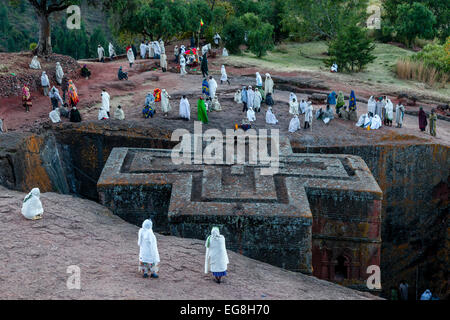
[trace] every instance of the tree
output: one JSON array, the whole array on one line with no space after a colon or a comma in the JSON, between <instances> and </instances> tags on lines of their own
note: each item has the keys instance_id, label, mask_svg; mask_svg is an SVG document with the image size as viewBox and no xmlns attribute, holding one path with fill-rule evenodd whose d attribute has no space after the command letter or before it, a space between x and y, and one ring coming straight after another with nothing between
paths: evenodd
<instances>
[{"instance_id":1,"label":"tree","mask_svg":"<svg viewBox=\"0 0 450 320\"><path fill-rule=\"evenodd\" d=\"M433 37L435 33L433 27L436 23L436 18L431 10L430 10L422 4L415 1L412 5L408 4L402 4L397 6L397 16L396 29L399 36L405 38L408 45L412 45L417 36L429 39Z\"/></svg>"},{"instance_id":2,"label":"tree","mask_svg":"<svg viewBox=\"0 0 450 320\"><path fill-rule=\"evenodd\" d=\"M274 26L268 23L262 23L256 28L250 31L248 38L249 46L250 51L256 55L259 58L267 54L267 51L273 49L274 45L273 38Z\"/></svg>"},{"instance_id":3,"label":"tree","mask_svg":"<svg viewBox=\"0 0 450 320\"><path fill-rule=\"evenodd\" d=\"M450 36L450 23L449 25L450 17L450 0L415 0L414 2L420 3L433 12L433 13L436 18L436 23L434 27L435 32L439 35L440 39L444 42L447 37ZM406 4L410 5L413 1L409 0L383 0L384 16L384 20L388 20L391 24L395 24L398 20L398 6L401 5Z\"/></svg>"},{"instance_id":4,"label":"tree","mask_svg":"<svg viewBox=\"0 0 450 320\"><path fill-rule=\"evenodd\" d=\"M329 66L336 62L341 70L354 72L355 71L360 71L368 64L374 61L376 57L370 53L376 48L370 39L368 39L366 30L353 24L348 24L350 25L341 28L335 40L330 43L328 53L330 58L324 62Z\"/></svg>"},{"instance_id":5,"label":"tree","mask_svg":"<svg viewBox=\"0 0 450 320\"><path fill-rule=\"evenodd\" d=\"M235 54L240 53L240 45L244 43L245 31L245 26L242 20L238 18L234 17L228 21L224 28L223 33L225 45L230 52L230 53Z\"/></svg>"},{"instance_id":6,"label":"tree","mask_svg":"<svg viewBox=\"0 0 450 320\"><path fill-rule=\"evenodd\" d=\"M348 25L350 21L356 20L356 23L364 23L367 16L366 9L367 11L368 0L285 0L284 14L280 14L283 18L283 29L294 34L300 35L304 38L309 39L318 39L331 40L336 37L342 25Z\"/></svg>"}]
</instances>

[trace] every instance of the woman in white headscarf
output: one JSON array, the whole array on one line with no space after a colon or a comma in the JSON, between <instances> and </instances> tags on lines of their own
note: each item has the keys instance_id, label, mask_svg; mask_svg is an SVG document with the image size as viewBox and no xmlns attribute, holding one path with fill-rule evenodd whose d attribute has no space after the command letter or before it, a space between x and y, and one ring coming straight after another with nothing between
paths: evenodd
<instances>
[{"instance_id":1,"label":"woman in white headscarf","mask_svg":"<svg viewBox=\"0 0 450 320\"><path fill-rule=\"evenodd\" d=\"M129 61L130 65L130 69L132 67L134 62L135 62L135 58L132 48L130 47L127 52L127 57Z\"/></svg>"},{"instance_id":2,"label":"woman in white headscarf","mask_svg":"<svg viewBox=\"0 0 450 320\"><path fill-rule=\"evenodd\" d=\"M58 84L60 85L62 84L62 80L64 76L64 73L62 68L59 62L56 62L56 79Z\"/></svg>"},{"instance_id":3,"label":"woman in white headscarf","mask_svg":"<svg viewBox=\"0 0 450 320\"><path fill-rule=\"evenodd\" d=\"M254 112L252 107L250 107L247 111L247 118L249 122L257 121L256 120L255 112Z\"/></svg>"},{"instance_id":4,"label":"woman in white headscarf","mask_svg":"<svg viewBox=\"0 0 450 320\"><path fill-rule=\"evenodd\" d=\"M189 121L190 119L190 104L188 100L184 94L180 101L179 110L180 117L184 119Z\"/></svg>"},{"instance_id":5,"label":"woman in white headscarf","mask_svg":"<svg viewBox=\"0 0 450 320\"><path fill-rule=\"evenodd\" d=\"M269 73L266 74L265 87L265 94L266 98L269 93L273 96L274 92L274 83Z\"/></svg>"},{"instance_id":6,"label":"woman in white headscarf","mask_svg":"<svg viewBox=\"0 0 450 320\"><path fill-rule=\"evenodd\" d=\"M388 126L392 126L393 118L393 111L394 107L392 101L389 99L387 99L385 107L385 125Z\"/></svg>"},{"instance_id":7,"label":"woman in white headscarf","mask_svg":"<svg viewBox=\"0 0 450 320\"><path fill-rule=\"evenodd\" d=\"M167 70L168 65L167 62L167 57L165 53L162 53L160 56L160 65L162 69L163 72L166 72Z\"/></svg>"},{"instance_id":8,"label":"woman in white headscarf","mask_svg":"<svg viewBox=\"0 0 450 320\"><path fill-rule=\"evenodd\" d=\"M296 95L293 93L291 93L290 96L289 109L289 113L294 115L298 115L299 113L299 104Z\"/></svg>"},{"instance_id":9,"label":"woman in white headscarf","mask_svg":"<svg viewBox=\"0 0 450 320\"><path fill-rule=\"evenodd\" d=\"M228 78L225 67L226 66L222 65L221 70L221 77L220 82L221 80L221 84L223 84L223 82L228 82L229 86L230 84L230 80L229 82Z\"/></svg>"},{"instance_id":10,"label":"woman in white headscarf","mask_svg":"<svg viewBox=\"0 0 450 320\"><path fill-rule=\"evenodd\" d=\"M30 63L29 67L32 69L41 69L41 65L39 61L37 56L34 56L31 63Z\"/></svg>"},{"instance_id":11,"label":"woman in white headscarf","mask_svg":"<svg viewBox=\"0 0 450 320\"><path fill-rule=\"evenodd\" d=\"M305 125L304 129L310 128L313 120L313 109L312 104L309 100L306 104L305 111L305 119L304 117Z\"/></svg>"},{"instance_id":12,"label":"woman in white headscarf","mask_svg":"<svg viewBox=\"0 0 450 320\"><path fill-rule=\"evenodd\" d=\"M258 88L256 91L255 89L254 104L254 108L256 112L260 112L261 105L262 99L261 93Z\"/></svg>"},{"instance_id":13,"label":"woman in white headscarf","mask_svg":"<svg viewBox=\"0 0 450 320\"><path fill-rule=\"evenodd\" d=\"M212 100L212 111L222 111L222 109L218 99L218 98L217 94Z\"/></svg>"},{"instance_id":14,"label":"woman in white headscarf","mask_svg":"<svg viewBox=\"0 0 450 320\"><path fill-rule=\"evenodd\" d=\"M40 200L40 192L39 188L33 188L30 193L24 198L21 212L23 216L27 219L32 220L36 220L41 219L44 211L43 208L42 204Z\"/></svg>"},{"instance_id":15,"label":"woman in white headscarf","mask_svg":"<svg viewBox=\"0 0 450 320\"><path fill-rule=\"evenodd\" d=\"M183 54L180 54L180 72L181 76L185 76L183 75L187 74L185 67L186 67L186 62L185 58Z\"/></svg>"},{"instance_id":16,"label":"woman in white headscarf","mask_svg":"<svg viewBox=\"0 0 450 320\"><path fill-rule=\"evenodd\" d=\"M108 47L109 51L110 59L112 60L114 56L116 56L115 50L113 45L110 41L109 45L109 49Z\"/></svg>"},{"instance_id":17,"label":"woman in white headscarf","mask_svg":"<svg viewBox=\"0 0 450 320\"><path fill-rule=\"evenodd\" d=\"M256 72L256 87L259 88L257 89L262 88L263 84L261 76L259 72Z\"/></svg>"},{"instance_id":18,"label":"woman in white headscarf","mask_svg":"<svg viewBox=\"0 0 450 320\"><path fill-rule=\"evenodd\" d=\"M44 96L48 96L50 85L49 79L45 71L44 70L41 76L41 84L43 88L44 94Z\"/></svg>"},{"instance_id":19,"label":"woman in white headscarf","mask_svg":"<svg viewBox=\"0 0 450 320\"><path fill-rule=\"evenodd\" d=\"M297 114L296 116L295 114L294 118L291 119L289 126L289 132L293 133L294 132L300 129L300 122Z\"/></svg>"},{"instance_id":20,"label":"woman in white headscarf","mask_svg":"<svg viewBox=\"0 0 450 320\"><path fill-rule=\"evenodd\" d=\"M166 117L171 110L172 110L169 99L171 98L167 91L164 88L161 93L161 104L162 112L163 112Z\"/></svg>"},{"instance_id":21,"label":"woman in white headscarf","mask_svg":"<svg viewBox=\"0 0 450 320\"><path fill-rule=\"evenodd\" d=\"M160 261L160 258L157 245L157 240L153 232L152 227L152 222L149 218L143 222L142 228L139 230L138 237L138 244L140 248L139 255L139 271L143 273L143 277L146 278L148 277L148 273L151 272L151 278L158 278L157 271L158 273L158 265Z\"/></svg>"},{"instance_id":22,"label":"woman in white headscarf","mask_svg":"<svg viewBox=\"0 0 450 320\"><path fill-rule=\"evenodd\" d=\"M235 94L234 99L234 100L236 103L241 104L242 102L242 93L240 89L239 88Z\"/></svg>"},{"instance_id":23,"label":"woman in white headscarf","mask_svg":"<svg viewBox=\"0 0 450 320\"><path fill-rule=\"evenodd\" d=\"M228 255L226 250L225 239L220 233L219 228L213 227L210 235L207 239L205 245L206 249L205 260L205 273L212 272L215 279L217 283L221 283L221 278L227 275L227 266L229 263Z\"/></svg>"},{"instance_id":24,"label":"woman in white headscarf","mask_svg":"<svg viewBox=\"0 0 450 320\"><path fill-rule=\"evenodd\" d=\"M269 107L266 113L266 123L271 124L277 124L278 122L278 121L272 111L272 107Z\"/></svg>"},{"instance_id":25,"label":"woman in white headscarf","mask_svg":"<svg viewBox=\"0 0 450 320\"><path fill-rule=\"evenodd\" d=\"M52 122L53 123L57 123L61 122L60 113L59 108L57 108L55 109L49 113L49 117Z\"/></svg>"},{"instance_id":26,"label":"woman in white headscarf","mask_svg":"<svg viewBox=\"0 0 450 320\"><path fill-rule=\"evenodd\" d=\"M371 96L368 102L368 115L372 117L375 115L376 107L376 101L373 96Z\"/></svg>"},{"instance_id":27,"label":"woman in white headscarf","mask_svg":"<svg viewBox=\"0 0 450 320\"><path fill-rule=\"evenodd\" d=\"M253 91L252 86L249 86L247 92L247 107L249 108L253 108L254 104L254 100L255 94L254 89Z\"/></svg>"}]
</instances>

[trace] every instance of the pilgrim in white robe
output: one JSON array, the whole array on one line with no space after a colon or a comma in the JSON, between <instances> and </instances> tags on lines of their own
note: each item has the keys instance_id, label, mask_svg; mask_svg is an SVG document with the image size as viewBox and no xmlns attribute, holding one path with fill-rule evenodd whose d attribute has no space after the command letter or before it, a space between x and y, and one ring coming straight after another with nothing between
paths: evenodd
<instances>
[{"instance_id":1,"label":"pilgrim in white robe","mask_svg":"<svg viewBox=\"0 0 450 320\"><path fill-rule=\"evenodd\" d=\"M127 57L130 64L130 67L132 67L132 66L135 61L134 53L133 52L132 48L129 48L128 52L127 53Z\"/></svg>"},{"instance_id":2,"label":"pilgrim in white robe","mask_svg":"<svg viewBox=\"0 0 450 320\"><path fill-rule=\"evenodd\" d=\"M60 108L56 108L56 109L52 111L49 113L49 117L52 122L53 123L57 123L61 122L60 114L59 109Z\"/></svg>"},{"instance_id":3,"label":"pilgrim in white robe","mask_svg":"<svg viewBox=\"0 0 450 320\"><path fill-rule=\"evenodd\" d=\"M119 120L123 120L125 119L125 115L123 110L119 105L115 110L114 115L114 119Z\"/></svg>"},{"instance_id":4,"label":"pilgrim in white robe","mask_svg":"<svg viewBox=\"0 0 450 320\"><path fill-rule=\"evenodd\" d=\"M273 97L274 93L274 83L269 73L266 74L265 87L265 96L267 97L268 94L271 93Z\"/></svg>"},{"instance_id":5,"label":"pilgrim in white robe","mask_svg":"<svg viewBox=\"0 0 450 320\"><path fill-rule=\"evenodd\" d=\"M160 56L160 65L163 71L167 70L168 65L167 64L167 57L165 53L162 53Z\"/></svg>"},{"instance_id":6,"label":"pilgrim in white robe","mask_svg":"<svg viewBox=\"0 0 450 320\"><path fill-rule=\"evenodd\" d=\"M153 46L153 42L149 42L147 45L147 51L149 55L149 58L152 59L154 58L155 54Z\"/></svg>"},{"instance_id":7,"label":"pilgrim in white robe","mask_svg":"<svg viewBox=\"0 0 450 320\"><path fill-rule=\"evenodd\" d=\"M220 80L221 82L225 82L228 81L228 78L225 67L226 66L222 65L221 70L221 76Z\"/></svg>"},{"instance_id":8,"label":"pilgrim in white robe","mask_svg":"<svg viewBox=\"0 0 450 320\"><path fill-rule=\"evenodd\" d=\"M297 101L295 100L294 100L289 103L289 113L293 115L298 115L299 113L299 105Z\"/></svg>"},{"instance_id":9,"label":"pilgrim in white robe","mask_svg":"<svg viewBox=\"0 0 450 320\"><path fill-rule=\"evenodd\" d=\"M185 119L190 120L190 104L187 98L181 98L179 108L179 113L181 118Z\"/></svg>"},{"instance_id":10,"label":"pilgrim in white robe","mask_svg":"<svg viewBox=\"0 0 450 320\"><path fill-rule=\"evenodd\" d=\"M256 87L258 88L262 88L263 84L262 78L259 72L256 72Z\"/></svg>"},{"instance_id":11,"label":"pilgrim in white robe","mask_svg":"<svg viewBox=\"0 0 450 320\"><path fill-rule=\"evenodd\" d=\"M111 59L115 56L116 56L116 53L113 45L110 41L109 46L109 55Z\"/></svg>"},{"instance_id":12,"label":"pilgrim in white robe","mask_svg":"<svg viewBox=\"0 0 450 320\"><path fill-rule=\"evenodd\" d=\"M148 47L143 41L140 46L140 55L142 59L145 59L147 53Z\"/></svg>"},{"instance_id":13,"label":"pilgrim in white robe","mask_svg":"<svg viewBox=\"0 0 450 320\"><path fill-rule=\"evenodd\" d=\"M105 91L104 90L101 94L102 98L102 107L108 114L110 111L110 95Z\"/></svg>"},{"instance_id":14,"label":"pilgrim in white robe","mask_svg":"<svg viewBox=\"0 0 450 320\"><path fill-rule=\"evenodd\" d=\"M299 112L302 114L304 114L306 110L307 106L307 104L303 99L302 101L299 105Z\"/></svg>"},{"instance_id":15,"label":"pilgrim in white robe","mask_svg":"<svg viewBox=\"0 0 450 320\"><path fill-rule=\"evenodd\" d=\"M376 101L372 95L369 99L368 104L368 113L371 113L373 116L376 112Z\"/></svg>"},{"instance_id":16,"label":"pilgrim in white robe","mask_svg":"<svg viewBox=\"0 0 450 320\"><path fill-rule=\"evenodd\" d=\"M380 117L377 115L375 115L371 120L371 129L375 130L380 128L382 126L382 122Z\"/></svg>"},{"instance_id":17,"label":"pilgrim in white robe","mask_svg":"<svg viewBox=\"0 0 450 320\"><path fill-rule=\"evenodd\" d=\"M163 40L162 39L159 41L159 45L161 53L161 54L165 54L165 45Z\"/></svg>"},{"instance_id":18,"label":"pilgrim in white robe","mask_svg":"<svg viewBox=\"0 0 450 320\"><path fill-rule=\"evenodd\" d=\"M39 61L37 56L34 56L31 63L30 63L29 67L32 69L41 69L41 65Z\"/></svg>"},{"instance_id":19,"label":"pilgrim in white robe","mask_svg":"<svg viewBox=\"0 0 450 320\"><path fill-rule=\"evenodd\" d=\"M257 121L256 120L256 116L254 110L250 107L247 111L247 118L249 122Z\"/></svg>"},{"instance_id":20,"label":"pilgrim in white robe","mask_svg":"<svg viewBox=\"0 0 450 320\"><path fill-rule=\"evenodd\" d=\"M305 109L305 122L311 123L313 119L313 109L312 104L311 102L307 102Z\"/></svg>"},{"instance_id":21,"label":"pilgrim in white robe","mask_svg":"<svg viewBox=\"0 0 450 320\"><path fill-rule=\"evenodd\" d=\"M62 80L64 76L64 73L62 68L59 62L57 62L56 65L56 79L58 84L60 85L62 84Z\"/></svg>"},{"instance_id":22,"label":"pilgrim in white robe","mask_svg":"<svg viewBox=\"0 0 450 320\"><path fill-rule=\"evenodd\" d=\"M181 76L185 76L183 75L187 74L185 67L186 67L186 61L184 55L180 55L180 72Z\"/></svg>"},{"instance_id":23,"label":"pilgrim in white robe","mask_svg":"<svg viewBox=\"0 0 450 320\"><path fill-rule=\"evenodd\" d=\"M224 49L223 47L222 56L226 57L229 56L228 51L225 47Z\"/></svg>"},{"instance_id":24,"label":"pilgrim in white robe","mask_svg":"<svg viewBox=\"0 0 450 320\"><path fill-rule=\"evenodd\" d=\"M170 111L172 110L169 99L171 98L167 91L164 89L163 88L161 95L161 104L162 112L166 114Z\"/></svg>"},{"instance_id":25,"label":"pilgrim in white robe","mask_svg":"<svg viewBox=\"0 0 450 320\"><path fill-rule=\"evenodd\" d=\"M252 88L250 85L247 91L247 106L248 108L252 108L254 107L254 103L255 93Z\"/></svg>"},{"instance_id":26,"label":"pilgrim in white robe","mask_svg":"<svg viewBox=\"0 0 450 320\"><path fill-rule=\"evenodd\" d=\"M99 46L98 49L98 58L101 63L104 60L105 52L104 48L101 46Z\"/></svg>"},{"instance_id":27,"label":"pilgrim in white robe","mask_svg":"<svg viewBox=\"0 0 450 320\"><path fill-rule=\"evenodd\" d=\"M392 101L389 99L388 98L386 104L385 108L386 112L386 116L388 120L392 121L394 117L393 114L393 109L394 107Z\"/></svg>"},{"instance_id":28,"label":"pilgrim in white robe","mask_svg":"<svg viewBox=\"0 0 450 320\"><path fill-rule=\"evenodd\" d=\"M278 122L278 121L272 111L272 107L269 107L266 113L266 123L271 124L277 124Z\"/></svg>"},{"instance_id":29,"label":"pilgrim in white robe","mask_svg":"<svg viewBox=\"0 0 450 320\"><path fill-rule=\"evenodd\" d=\"M242 102L242 94L240 89L237 89L239 90L235 93L234 100L236 103L241 104Z\"/></svg>"},{"instance_id":30,"label":"pilgrim in white robe","mask_svg":"<svg viewBox=\"0 0 450 320\"><path fill-rule=\"evenodd\" d=\"M215 97L217 88L218 87L217 83L214 78L212 78L208 80L210 96L213 99Z\"/></svg>"},{"instance_id":31,"label":"pilgrim in white robe","mask_svg":"<svg viewBox=\"0 0 450 320\"><path fill-rule=\"evenodd\" d=\"M262 99L262 97L260 91L258 89L255 91L254 102L254 107L255 111L260 112L261 105Z\"/></svg>"},{"instance_id":32,"label":"pilgrim in white robe","mask_svg":"<svg viewBox=\"0 0 450 320\"><path fill-rule=\"evenodd\" d=\"M145 277L149 271L155 274L158 270L158 266L157 266L160 262L160 257L158 249L156 236L154 234L152 229L153 225L151 220L147 218L143 223L141 228L138 233L138 246L140 247L139 254L139 260L140 264L139 271L143 272Z\"/></svg>"},{"instance_id":33,"label":"pilgrim in white robe","mask_svg":"<svg viewBox=\"0 0 450 320\"><path fill-rule=\"evenodd\" d=\"M293 133L294 132L300 129L300 123L299 119L297 115L295 115L294 118L291 119L289 126L289 132Z\"/></svg>"},{"instance_id":34,"label":"pilgrim in white robe","mask_svg":"<svg viewBox=\"0 0 450 320\"><path fill-rule=\"evenodd\" d=\"M212 100L212 105L211 107L212 111L222 111L222 109L217 96L215 96Z\"/></svg>"},{"instance_id":35,"label":"pilgrim in white robe","mask_svg":"<svg viewBox=\"0 0 450 320\"><path fill-rule=\"evenodd\" d=\"M40 200L40 192L39 188L33 188L30 193L24 198L21 211L22 214L26 219L33 220L41 219L44 211L43 208L42 204Z\"/></svg>"},{"instance_id":36,"label":"pilgrim in white robe","mask_svg":"<svg viewBox=\"0 0 450 320\"><path fill-rule=\"evenodd\" d=\"M331 67L331 72L338 72L338 66L335 62Z\"/></svg>"},{"instance_id":37,"label":"pilgrim in white robe","mask_svg":"<svg viewBox=\"0 0 450 320\"><path fill-rule=\"evenodd\" d=\"M211 234L206 241L205 245L206 249L205 260L205 273L211 272L216 273L222 273L227 271L227 266L229 263L228 255L226 250L225 239L220 233L218 228L214 227L211 232Z\"/></svg>"},{"instance_id":38,"label":"pilgrim in white robe","mask_svg":"<svg viewBox=\"0 0 450 320\"><path fill-rule=\"evenodd\" d=\"M44 71L41 76L41 84L43 88L45 97L46 96L48 96L50 84L49 79L45 71Z\"/></svg>"},{"instance_id":39,"label":"pilgrim in white robe","mask_svg":"<svg viewBox=\"0 0 450 320\"><path fill-rule=\"evenodd\" d=\"M398 127L400 127L402 126L405 112L405 108L402 104L398 105L397 103L396 108L396 122Z\"/></svg>"}]
</instances>

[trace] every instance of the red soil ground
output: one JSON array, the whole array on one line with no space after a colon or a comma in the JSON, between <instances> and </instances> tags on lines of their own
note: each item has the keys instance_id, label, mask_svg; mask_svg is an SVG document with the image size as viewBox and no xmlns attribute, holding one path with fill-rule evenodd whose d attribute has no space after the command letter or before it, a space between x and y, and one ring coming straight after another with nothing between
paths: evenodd
<instances>
[{"instance_id":1,"label":"red soil ground","mask_svg":"<svg viewBox=\"0 0 450 320\"><path fill-rule=\"evenodd\" d=\"M125 111L126 120L133 120L172 131L178 128L193 129L193 122L197 117L197 100L201 93L202 77L199 70L183 77L176 73L155 71L140 72L135 64L131 70L127 60L122 59L107 63L86 62L93 75L89 80L82 78L75 81L80 98L78 107L84 120L96 120L101 100L100 93L104 87L111 96L111 115L119 103ZM279 121L279 125L269 126L265 124L265 113L267 108L264 104L253 128L258 129L267 128L280 129L280 134L288 134L293 139L308 145L320 145L369 144L378 142L389 143L395 142L404 143L423 141L445 144L450 144L450 122L438 120L437 130L439 135L435 138L419 131L417 117L406 115L403 129L385 127L380 130L367 131L356 127L353 122L337 119L333 120L329 126L320 121L314 122L313 130L301 130L293 134L287 132L291 116L288 112L288 100L289 92L276 91L274 111ZM258 70L253 67L241 68L227 67L227 72L231 80L231 86L227 84L220 85L220 73L221 59L209 58L210 73L214 76L219 85L218 92L223 111L209 114L209 124L203 129L216 128L223 131L234 128L234 123L240 123L245 116L242 112L242 106L233 102L234 92L243 85L255 85L254 75L257 70L263 75L268 72L274 76L289 77L309 77L322 81L335 92L340 90L349 95L350 88L344 83L338 83L322 76L310 73L284 73L271 70ZM25 113L19 95L0 99L0 118L4 118L9 130L28 130L45 122L49 122L48 114L51 110L50 98L43 96L42 91L32 91L33 105L30 113ZM142 119L141 112L146 94L156 88L165 88L171 96L172 109L167 118L163 116L158 104L157 113L153 119ZM188 96L191 106L191 122L183 121L178 116L179 100L184 93ZM379 95L377 88L353 87L358 97L367 99L372 95ZM118 67L123 65L124 71L129 72L129 81L118 81L117 76ZM166 51L169 62L169 69L177 67L173 62L173 46L167 46ZM367 105L359 102L358 107L359 114L366 113ZM297 94L299 99L307 98L307 95ZM408 107L407 110L418 110L418 107ZM326 105L314 105L316 110ZM396 97L390 97L395 104L397 102ZM159 60L151 60L151 63L159 63ZM425 106L427 112L432 106ZM51 85L56 84L51 79ZM80 61L81 66L85 62Z\"/></svg>"}]
</instances>

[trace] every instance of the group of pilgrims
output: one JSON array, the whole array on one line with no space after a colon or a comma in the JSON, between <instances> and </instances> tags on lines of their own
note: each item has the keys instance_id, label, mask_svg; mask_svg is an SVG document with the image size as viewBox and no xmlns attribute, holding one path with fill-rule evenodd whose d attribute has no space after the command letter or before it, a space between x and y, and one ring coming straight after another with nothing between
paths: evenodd
<instances>
[{"instance_id":1,"label":"group of pilgrims","mask_svg":"<svg viewBox=\"0 0 450 320\"><path fill-rule=\"evenodd\" d=\"M153 231L153 224L151 219L146 219L142 225L138 232L138 239L137 243L139 247L138 266L138 273L142 274L144 278L158 278L160 262L160 257L157 243L157 239ZM220 284L223 276L227 276L227 272L229 261L226 247L225 238L220 232L218 227L213 227L211 231L211 235L207 237L205 244L205 257L204 270L205 274L212 273L216 282ZM25 219L33 221L43 219L44 209L40 197L41 193L39 188L35 188L23 198L21 213Z\"/></svg>"},{"instance_id":2,"label":"group of pilgrims","mask_svg":"<svg viewBox=\"0 0 450 320\"><path fill-rule=\"evenodd\" d=\"M328 124L336 117L352 121L359 127L370 130L375 130L385 126L392 126L394 119L394 106L391 100L386 96L375 98L369 97L367 112L358 118L356 96L353 89L350 94L348 107L345 102L345 97L342 91L329 93L326 102L326 108L321 108L314 113L312 102L304 99L300 101L292 91L289 98L289 112L292 116L289 126L289 132L293 133L302 128L312 130L312 123L314 118ZM202 93L197 102L197 120L207 124L209 120L208 113L222 110L217 91L218 85L215 79L209 75L207 54L211 48L210 44L204 46L200 49L195 47L195 42L192 38L189 50L183 45L174 47L174 61L178 63L181 76L187 74L186 65L192 66L199 65L203 76L202 87ZM235 123L235 129L249 130L256 119L256 113L261 112L262 103L267 104L266 123L272 125L279 124L274 111L274 82L269 73L265 74L265 82L257 71L255 86L244 86L235 93L234 100L238 104L243 104L242 112L246 114L239 125ZM79 101L77 90L72 80L67 79L59 62L56 62L56 81L62 90L62 98L56 86L51 87L49 79L44 70L40 79L44 95L50 98L53 110L48 114L53 123L61 122L61 116L69 118L73 122L81 122L81 116L76 107ZM144 118L153 118L156 112L156 103L160 102L162 114L167 117L172 108L171 97L167 90L157 88L146 96L142 113ZM160 65L163 72L167 71L167 59L164 40L157 41L142 41L139 53L141 59L160 59ZM419 114L419 127L423 132L430 121L430 134L435 136L437 116L433 108L429 119L421 107ZM103 89L102 96L102 103L98 115L98 120L105 120L111 118L110 109L110 95ZM190 102L184 94L179 101L179 118L189 121L191 117ZM405 106L401 102L395 106L395 120L398 128L402 128L405 111ZM23 103L27 113L32 105L29 87L25 84L22 90ZM137 55L136 48L132 44L126 50L129 63L131 68ZM119 120L125 120L125 113L120 105L115 108L113 118ZM221 68L220 85L226 83L231 84L224 64ZM128 80L128 74L121 65L118 72L118 80ZM85 64L80 72L82 76L89 80L91 73ZM34 57L29 67L37 70L41 68L38 58ZM100 61L104 62L105 50L99 45L98 53ZM109 51L111 60L116 55L114 47L110 42ZM303 126L300 121L301 114L303 118ZM69 100L66 104L66 94Z\"/></svg>"}]
</instances>

